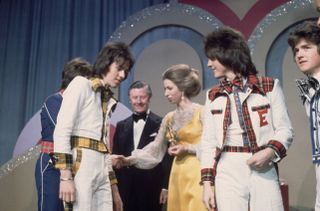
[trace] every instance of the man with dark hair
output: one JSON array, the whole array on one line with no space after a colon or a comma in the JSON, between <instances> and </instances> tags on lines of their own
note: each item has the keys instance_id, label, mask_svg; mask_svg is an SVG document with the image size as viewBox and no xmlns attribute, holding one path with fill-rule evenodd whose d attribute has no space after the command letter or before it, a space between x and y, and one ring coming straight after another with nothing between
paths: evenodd
<instances>
[{"instance_id":1,"label":"man with dark hair","mask_svg":"<svg viewBox=\"0 0 320 211\"><path fill-rule=\"evenodd\" d=\"M208 58L208 65L212 70L215 78L219 79L220 84L214 86L209 90L205 106L201 151L201 172L204 191L203 200L207 209L214 210L216 205L219 211L231 211L238 210L245 211L249 210L284 211L276 167L276 163L286 156L286 152L292 142L293 133L286 106L283 93L278 80L267 77L257 77L257 71L251 59L249 47L240 33L228 27L223 27L207 35L205 42L205 52ZM215 191L211 190L214 184Z\"/></svg>"},{"instance_id":2,"label":"man with dark hair","mask_svg":"<svg viewBox=\"0 0 320 211\"><path fill-rule=\"evenodd\" d=\"M317 192L315 207L315 211L320 211L320 166L319 168L320 160L320 149L319 142L320 136L318 131L320 130L319 124L320 120L319 115L320 88L319 84L320 78L320 27L314 22L304 22L296 27L289 35L288 42L292 50L296 64L302 73L303 73L308 77L305 79L300 79L296 80L300 93L300 95L311 123L311 130L312 160L315 166L317 184L316 188Z\"/></svg>"},{"instance_id":3,"label":"man with dark hair","mask_svg":"<svg viewBox=\"0 0 320 211\"><path fill-rule=\"evenodd\" d=\"M162 118L150 111L149 106L152 95L152 91L150 85L140 81L135 81L129 88L128 94L133 111L133 115L117 123L116 131L114 137L114 143L112 152L119 155L130 156L133 150L142 148L154 140L156 136L160 126ZM161 204L165 203L166 201L168 178L170 166L166 163L168 158L166 156L164 160L154 168L149 170L139 169L132 166L116 170L116 175L119 182L119 190L124 206L124 211L161 211Z\"/></svg>"},{"instance_id":4,"label":"man with dark hair","mask_svg":"<svg viewBox=\"0 0 320 211\"><path fill-rule=\"evenodd\" d=\"M112 108L116 105L116 101L112 96L111 88L117 87L127 76L134 62L132 55L129 48L125 43L110 43L103 47L99 54L93 67L93 70L95 78L89 79L78 76L73 80L65 91L63 101L58 115L56 127L54 134L55 143L54 147L55 167L60 169L60 197L63 201L70 202L74 202L74 210L112 210L112 196L116 202L116 210L121 210L121 200L118 193L115 175L112 168L109 150L107 145L109 137L107 132Z\"/></svg>"}]
</instances>

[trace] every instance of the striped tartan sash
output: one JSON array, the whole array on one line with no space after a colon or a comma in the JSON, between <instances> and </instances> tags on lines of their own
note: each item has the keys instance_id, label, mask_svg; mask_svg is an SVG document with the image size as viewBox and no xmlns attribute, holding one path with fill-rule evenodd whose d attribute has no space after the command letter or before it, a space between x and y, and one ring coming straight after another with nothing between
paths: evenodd
<instances>
[{"instance_id":1,"label":"striped tartan sash","mask_svg":"<svg viewBox=\"0 0 320 211\"><path fill-rule=\"evenodd\" d=\"M109 153L109 151L105 143L104 142L89 138L84 137L72 136L71 137L71 145L72 149L75 148L85 148L94 150L100 152L105 153Z\"/></svg>"}]
</instances>

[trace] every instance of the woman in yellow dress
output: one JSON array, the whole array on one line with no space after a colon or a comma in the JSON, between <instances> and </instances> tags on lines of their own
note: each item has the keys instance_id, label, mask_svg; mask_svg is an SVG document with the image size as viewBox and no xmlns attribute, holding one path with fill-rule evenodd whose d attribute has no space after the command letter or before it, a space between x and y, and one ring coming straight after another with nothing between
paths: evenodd
<instances>
[{"instance_id":1,"label":"woman in yellow dress","mask_svg":"<svg viewBox=\"0 0 320 211\"><path fill-rule=\"evenodd\" d=\"M171 156L175 156L172 166L169 181L167 211L204 211L206 210L202 202L202 188L199 183L201 179L200 176L200 163L198 159L198 147L202 131L202 124L201 120L202 106L191 101L191 98L197 95L201 90L201 86L198 71L189 67L188 65L181 64L172 66L163 73L164 94L167 98L169 102L176 105L176 109L168 113L163 120L158 133L154 141L142 149L138 149L132 152L132 155L122 160L127 165L133 165L139 168L146 169L154 168L163 158L167 150Z\"/></svg>"}]
</instances>

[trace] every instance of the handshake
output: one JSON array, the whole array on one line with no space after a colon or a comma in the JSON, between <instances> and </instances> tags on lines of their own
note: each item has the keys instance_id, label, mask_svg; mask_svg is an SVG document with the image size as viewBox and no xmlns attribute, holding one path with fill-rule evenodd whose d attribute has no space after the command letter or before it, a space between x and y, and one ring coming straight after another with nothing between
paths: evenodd
<instances>
[{"instance_id":1,"label":"handshake","mask_svg":"<svg viewBox=\"0 0 320 211\"><path fill-rule=\"evenodd\" d=\"M111 156L112 166L116 168L117 169L119 169L126 166L130 166L130 157L126 157L122 155L120 155L112 154Z\"/></svg>"}]
</instances>

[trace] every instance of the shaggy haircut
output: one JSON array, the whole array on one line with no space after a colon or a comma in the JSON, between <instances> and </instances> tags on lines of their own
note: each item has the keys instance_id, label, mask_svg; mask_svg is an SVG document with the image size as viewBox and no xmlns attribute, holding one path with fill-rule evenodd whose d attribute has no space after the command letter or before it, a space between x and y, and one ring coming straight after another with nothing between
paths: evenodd
<instances>
[{"instance_id":1,"label":"shaggy haircut","mask_svg":"<svg viewBox=\"0 0 320 211\"><path fill-rule=\"evenodd\" d=\"M250 74L256 75L257 71L255 66L252 61L249 48L241 33L235 30L228 27L223 27L219 29L212 32L206 36L205 41L205 53L207 57L211 60L218 60L222 65L231 70L236 74L240 74L246 77Z\"/></svg>"},{"instance_id":2,"label":"shaggy haircut","mask_svg":"<svg viewBox=\"0 0 320 211\"><path fill-rule=\"evenodd\" d=\"M92 66L89 62L82 58L78 57L76 58L75 58L66 63L63 70L62 75L61 89L65 89L73 79L77 76L81 76L86 77L88 78L92 76Z\"/></svg>"},{"instance_id":3,"label":"shaggy haircut","mask_svg":"<svg viewBox=\"0 0 320 211\"><path fill-rule=\"evenodd\" d=\"M306 21L301 24L300 24L289 34L288 43L290 46L295 57L296 54L295 49L296 46L301 40L302 39L306 40L306 42L311 43L317 46L318 53L320 54L320 28L315 21Z\"/></svg>"},{"instance_id":4,"label":"shaggy haircut","mask_svg":"<svg viewBox=\"0 0 320 211\"><path fill-rule=\"evenodd\" d=\"M167 79L173 82L178 88L181 92L183 92L185 97L190 98L195 96L198 95L201 90L201 84L199 79L199 75L198 71L184 64L177 64L179 65L174 65L169 68L163 73L163 77L162 78L163 80Z\"/></svg>"},{"instance_id":5,"label":"shaggy haircut","mask_svg":"<svg viewBox=\"0 0 320 211\"><path fill-rule=\"evenodd\" d=\"M126 73L126 78L134 63L134 59L132 54L129 48L125 43L121 42L116 42L114 43L108 43L103 47L99 53L95 63L93 67L93 70L96 77L98 77L102 78L102 76L107 74L109 72L109 68L112 63L115 62L119 65L119 69L124 69Z\"/></svg>"}]
</instances>

